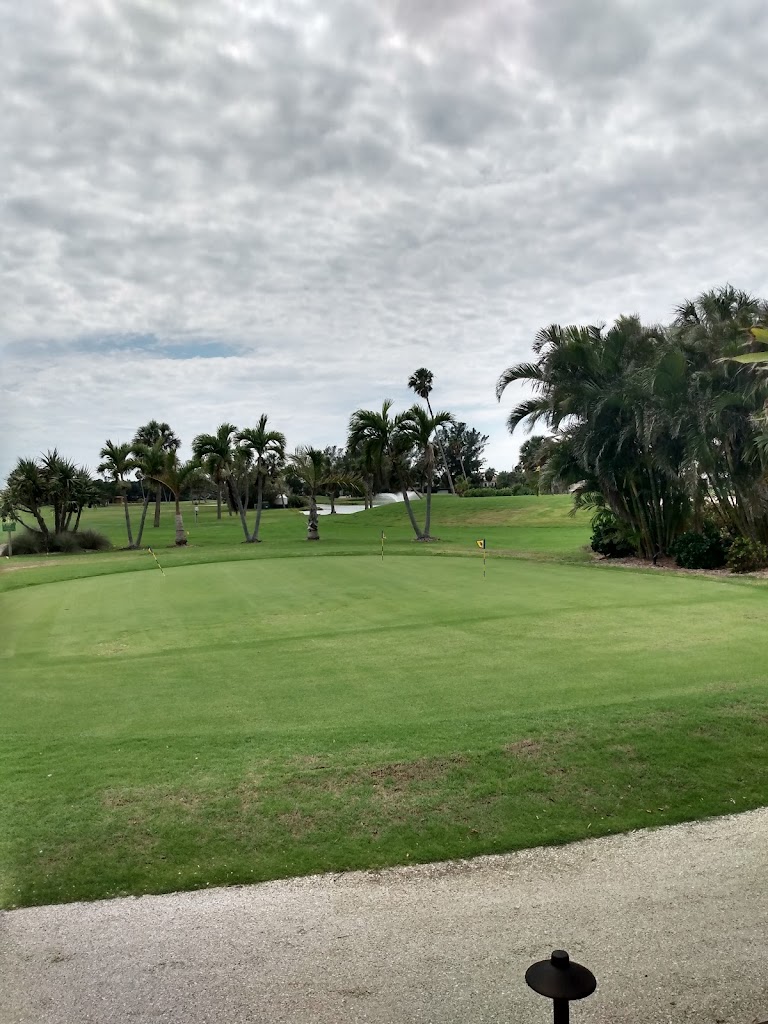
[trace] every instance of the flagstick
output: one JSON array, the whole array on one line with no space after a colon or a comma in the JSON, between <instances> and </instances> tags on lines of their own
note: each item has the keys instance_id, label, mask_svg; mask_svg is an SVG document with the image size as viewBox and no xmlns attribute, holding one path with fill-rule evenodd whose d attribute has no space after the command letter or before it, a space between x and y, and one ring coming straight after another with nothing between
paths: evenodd
<instances>
[{"instance_id":1,"label":"flagstick","mask_svg":"<svg viewBox=\"0 0 768 1024\"><path fill-rule=\"evenodd\" d=\"M165 577L164 569L163 571L163 569L154 553L151 548L148 548L149 552L152 556L161 572Z\"/></svg>"},{"instance_id":2,"label":"flagstick","mask_svg":"<svg viewBox=\"0 0 768 1024\"><path fill-rule=\"evenodd\" d=\"M384 560L384 545L385 535L383 530L382 529L381 536L381 557L382 563Z\"/></svg>"},{"instance_id":3,"label":"flagstick","mask_svg":"<svg viewBox=\"0 0 768 1024\"><path fill-rule=\"evenodd\" d=\"M486 576L486 549L484 546L483 551L483 577L485 580Z\"/></svg>"}]
</instances>

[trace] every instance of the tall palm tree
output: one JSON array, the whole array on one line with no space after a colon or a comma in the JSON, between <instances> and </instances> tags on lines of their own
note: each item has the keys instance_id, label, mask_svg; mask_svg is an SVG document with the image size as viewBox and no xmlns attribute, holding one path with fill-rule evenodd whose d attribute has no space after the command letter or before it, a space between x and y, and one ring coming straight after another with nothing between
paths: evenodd
<instances>
[{"instance_id":1,"label":"tall palm tree","mask_svg":"<svg viewBox=\"0 0 768 1024\"><path fill-rule=\"evenodd\" d=\"M233 465L233 440L238 428L232 423L222 423L217 429L216 434L201 434L195 437L192 443L193 454L198 461L208 472L217 488L217 520L222 519L222 495L224 488L230 479ZM247 525L243 524L247 536L248 534Z\"/></svg>"},{"instance_id":2,"label":"tall palm tree","mask_svg":"<svg viewBox=\"0 0 768 1024\"><path fill-rule=\"evenodd\" d=\"M164 452L164 461L161 471L153 473L151 478L163 485L172 493L175 504L175 546L183 546L187 544L187 537L184 527L180 501L180 496L183 491L197 482L201 474L201 469L198 463L193 460L180 464L176 451Z\"/></svg>"},{"instance_id":3,"label":"tall palm tree","mask_svg":"<svg viewBox=\"0 0 768 1024\"><path fill-rule=\"evenodd\" d=\"M408 493L413 445L410 436L402 430L403 414L391 416L392 401L388 399L383 403L381 411L360 409L355 412L350 419L348 445L351 450L360 452L365 465L382 477L390 466L399 480L407 513L417 539L421 540L423 535L415 517Z\"/></svg>"},{"instance_id":4,"label":"tall palm tree","mask_svg":"<svg viewBox=\"0 0 768 1024\"><path fill-rule=\"evenodd\" d=\"M401 437L405 439L408 447L413 447L426 477L426 504L424 529L420 539L428 542L433 539L430 535L432 490L436 466L434 442L440 427L453 422L453 416L445 410L434 414L428 414L420 405L414 405L398 418L398 431Z\"/></svg>"},{"instance_id":5,"label":"tall palm tree","mask_svg":"<svg viewBox=\"0 0 768 1024\"><path fill-rule=\"evenodd\" d=\"M309 492L310 500L310 507L307 528L307 540L314 541L319 540L319 519L316 499L323 486L327 469L327 463L325 454L322 450L312 447L301 447L289 458L292 473L301 480Z\"/></svg>"},{"instance_id":6,"label":"tall palm tree","mask_svg":"<svg viewBox=\"0 0 768 1024\"><path fill-rule=\"evenodd\" d=\"M390 457L390 448L396 429L395 416L390 415L393 404L392 400L386 399L382 405L381 411L360 409L353 413L350 419L348 431L348 449L360 459L362 466L374 476L374 487L378 483L383 483L389 477L391 468Z\"/></svg>"},{"instance_id":7,"label":"tall palm tree","mask_svg":"<svg viewBox=\"0 0 768 1024\"><path fill-rule=\"evenodd\" d=\"M157 475L165 470L167 451L159 440L151 445L138 444L134 443L134 460L141 479L155 483L155 492L159 493L161 486L157 481ZM142 539L150 496L149 487L145 493L138 533L136 539L136 548L140 547Z\"/></svg>"},{"instance_id":8,"label":"tall palm tree","mask_svg":"<svg viewBox=\"0 0 768 1024\"><path fill-rule=\"evenodd\" d=\"M177 451L182 443L168 423L153 419L137 430L133 440L134 449L139 446L150 447L159 444L164 452ZM155 487L155 509L153 527L157 528L160 524L162 489L160 484Z\"/></svg>"},{"instance_id":9,"label":"tall palm tree","mask_svg":"<svg viewBox=\"0 0 768 1024\"><path fill-rule=\"evenodd\" d=\"M408 387L426 401L430 416L434 416L429 397L433 387L434 374L428 369L423 367L416 370L408 379ZM450 492L455 495L455 489L444 448L441 432L437 432L437 442L447 479Z\"/></svg>"},{"instance_id":10,"label":"tall palm tree","mask_svg":"<svg viewBox=\"0 0 768 1024\"><path fill-rule=\"evenodd\" d=\"M257 492L255 526L252 534L246 538L249 543L260 543L259 533L263 504L263 485L265 477L279 471L285 459L286 438L284 434L278 431L267 429L268 416L262 413L256 427L243 430L237 434L237 443L244 449L252 453L255 459L255 468Z\"/></svg>"},{"instance_id":11,"label":"tall palm tree","mask_svg":"<svg viewBox=\"0 0 768 1024\"><path fill-rule=\"evenodd\" d=\"M98 472L110 478L114 484L118 492L122 492L128 543L129 548L135 548L133 538L127 496L129 484L126 478L136 467L136 463L133 457L133 447L131 443L115 444L108 439L99 454L102 461L98 467Z\"/></svg>"}]
</instances>

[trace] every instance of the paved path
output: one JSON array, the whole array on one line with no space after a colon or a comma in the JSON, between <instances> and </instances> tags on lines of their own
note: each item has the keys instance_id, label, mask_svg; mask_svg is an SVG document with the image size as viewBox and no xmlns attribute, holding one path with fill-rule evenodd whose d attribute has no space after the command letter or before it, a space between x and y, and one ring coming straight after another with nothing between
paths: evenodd
<instances>
[{"instance_id":1,"label":"paved path","mask_svg":"<svg viewBox=\"0 0 768 1024\"><path fill-rule=\"evenodd\" d=\"M738 816L468 862L319 877L200 892L13 911L3 915L0 973L0 1021L4 1024L91 1024L169 1022L188 1024L387 1022L426 1024L497 1022L548 1024L552 1005L526 988L522 975L529 964L561 945L598 975L598 993L573 1008L573 1021L638 1024L660 1021L751 1024L768 1020L768 808Z\"/></svg>"}]
</instances>

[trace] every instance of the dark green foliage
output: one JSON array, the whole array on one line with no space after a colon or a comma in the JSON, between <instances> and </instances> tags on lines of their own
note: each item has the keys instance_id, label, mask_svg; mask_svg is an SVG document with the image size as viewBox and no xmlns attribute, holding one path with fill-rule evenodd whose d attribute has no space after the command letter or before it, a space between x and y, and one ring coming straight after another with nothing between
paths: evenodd
<instances>
[{"instance_id":1,"label":"dark green foliage","mask_svg":"<svg viewBox=\"0 0 768 1024\"><path fill-rule=\"evenodd\" d=\"M531 495L535 493L531 488L524 484L516 484L511 487L502 487L470 488L462 492L461 496L465 498L476 498L505 497L523 495Z\"/></svg>"},{"instance_id":2,"label":"dark green foliage","mask_svg":"<svg viewBox=\"0 0 768 1024\"><path fill-rule=\"evenodd\" d=\"M741 537L737 537L731 544L727 559L727 566L733 573L745 573L759 570L768 566L768 547L764 544Z\"/></svg>"},{"instance_id":3,"label":"dark green foliage","mask_svg":"<svg viewBox=\"0 0 768 1024\"><path fill-rule=\"evenodd\" d=\"M58 553L67 554L78 553L82 551L77 535L68 531L64 531L54 535L50 540L49 551Z\"/></svg>"},{"instance_id":4,"label":"dark green foliage","mask_svg":"<svg viewBox=\"0 0 768 1024\"><path fill-rule=\"evenodd\" d=\"M627 557L637 554L637 544L626 524L621 521L608 509L599 509L592 519L592 531L591 544L592 550L609 558Z\"/></svg>"},{"instance_id":5,"label":"dark green foliage","mask_svg":"<svg viewBox=\"0 0 768 1024\"><path fill-rule=\"evenodd\" d=\"M678 566L690 569L716 569L725 566L728 554L729 543L723 536L720 530L713 524L705 524L701 531L687 531L679 536L671 547L671 553L674 557Z\"/></svg>"},{"instance_id":6,"label":"dark green foliage","mask_svg":"<svg viewBox=\"0 0 768 1024\"><path fill-rule=\"evenodd\" d=\"M89 529L77 532L62 531L46 539L45 535L27 530L14 534L13 543L13 556L50 553L67 554L75 554L87 551L102 551L111 549L111 543L105 535L94 529Z\"/></svg>"},{"instance_id":7,"label":"dark green foliage","mask_svg":"<svg viewBox=\"0 0 768 1024\"><path fill-rule=\"evenodd\" d=\"M504 488L489 487L485 488L470 488L462 493L462 497L468 498L501 497L512 496L514 492L512 488Z\"/></svg>"},{"instance_id":8,"label":"dark green foliage","mask_svg":"<svg viewBox=\"0 0 768 1024\"><path fill-rule=\"evenodd\" d=\"M305 509L309 507L309 503L308 499L301 495L294 493L288 496L288 502L287 507L293 509Z\"/></svg>"},{"instance_id":9,"label":"dark green foliage","mask_svg":"<svg viewBox=\"0 0 768 1024\"><path fill-rule=\"evenodd\" d=\"M23 555L38 554L46 550L43 535L29 530L24 530L13 534L13 555ZM3 540L8 540L5 536Z\"/></svg>"},{"instance_id":10,"label":"dark green foliage","mask_svg":"<svg viewBox=\"0 0 768 1024\"><path fill-rule=\"evenodd\" d=\"M78 531L76 535L79 546L83 551L103 551L111 549L112 545L109 539L102 533L94 529L85 529L87 530Z\"/></svg>"},{"instance_id":11,"label":"dark green foliage","mask_svg":"<svg viewBox=\"0 0 768 1024\"><path fill-rule=\"evenodd\" d=\"M455 422L442 429L441 438L449 470L454 480L463 475L473 484L480 484L482 477L483 454L489 440L488 435L483 435L476 429L468 427L465 422Z\"/></svg>"}]
</instances>

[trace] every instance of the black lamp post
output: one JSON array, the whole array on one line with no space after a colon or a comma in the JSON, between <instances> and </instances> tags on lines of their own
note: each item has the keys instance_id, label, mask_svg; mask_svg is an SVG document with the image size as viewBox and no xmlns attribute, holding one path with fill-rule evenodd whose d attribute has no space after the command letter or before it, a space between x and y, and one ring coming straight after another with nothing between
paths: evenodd
<instances>
[{"instance_id":1,"label":"black lamp post","mask_svg":"<svg viewBox=\"0 0 768 1024\"><path fill-rule=\"evenodd\" d=\"M536 992L553 1000L554 1024L569 1024L569 1001L586 998L595 991L597 983L593 974L586 967L570 961L568 953L563 950L554 950L550 959L537 962L529 967L525 975L526 984Z\"/></svg>"}]
</instances>

